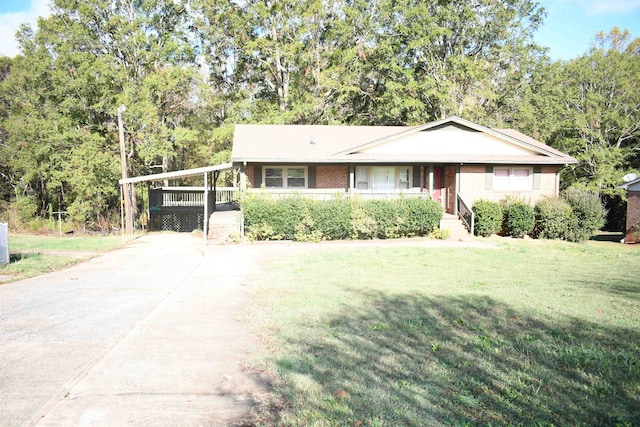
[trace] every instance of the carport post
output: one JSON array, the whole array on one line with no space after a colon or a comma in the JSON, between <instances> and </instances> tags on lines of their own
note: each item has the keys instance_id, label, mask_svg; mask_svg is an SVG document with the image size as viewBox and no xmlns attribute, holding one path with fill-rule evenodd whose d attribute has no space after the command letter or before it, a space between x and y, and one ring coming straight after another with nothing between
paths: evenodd
<instances>
[{"instance_id":1,"label":"carport post","mask_svg":"<svg viewBox=\"0 0 640 427\"><path fill-rule=\"evenodd\" d=\"M209 219L208 216L209 211L208 206L208 174L206 171L204 174L204 197L203 201L204 209L203 232L204 236L204 245L206 246L208 238L208 223Z\"/></svg>"}]
</instances>

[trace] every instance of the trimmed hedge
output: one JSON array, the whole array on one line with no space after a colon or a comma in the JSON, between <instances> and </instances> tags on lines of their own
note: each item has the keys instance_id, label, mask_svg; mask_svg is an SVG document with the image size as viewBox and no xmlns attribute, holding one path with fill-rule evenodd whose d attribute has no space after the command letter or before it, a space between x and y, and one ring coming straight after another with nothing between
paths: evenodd
<instances>
[{"instance_id":1,"label":"trimmed hedge","mask_svg":"<svg viewBox=\"0 0 640 427\"><path fill-rule=\"evenodd\" d=\"M486 237L499 233L502 228L503 216L502 209L499 203L487 200L477 200L473 205L472 210L474 214L475 221L474 228L474 234L479 236Z\"/></svg>"},{"instance_id":2,"label":"trimmed hedge","mask_svg":"<svg viewBox=\"0 0 640 427\"><path fill-rule=\"evenodd\" d=\"M259 240L275 240L279 239L312 241L321 240L389 238L420 236L428 235L438 228L443 212L442 207L434 200L418 198L402 198L391 200L370 200L337 198L325 201L316 200L299 196L278 198L269 195L249 194L244 196L241 202L248 238Z\"/></svg>"},{"instance_id":3,"label":"trimmed hedge","mask_svg":"<svg viewBox=\"0 0 640 427\"><path fill-rule=\"evenodd\" d=\"M571 235L570 231L575 220L573 210L570 204L564 199L560 197L549 197L539 201L534 207L536 222L534 233L537 238L546 239L555 239L570 240Z\"/></svg>"},{"instance_id":4,"label":"trimmed hedge","mask_svg":"<svg viewBox=\"0 0 640 427\"><path fill-rule=\"evenodd\" d=\"M535 216L533 207L522 200L506 200L502 206L503 216L503 230L505 235L513 237L520 238L530 234L534 230L535 222Z\"/></svg>"}]
</instances>

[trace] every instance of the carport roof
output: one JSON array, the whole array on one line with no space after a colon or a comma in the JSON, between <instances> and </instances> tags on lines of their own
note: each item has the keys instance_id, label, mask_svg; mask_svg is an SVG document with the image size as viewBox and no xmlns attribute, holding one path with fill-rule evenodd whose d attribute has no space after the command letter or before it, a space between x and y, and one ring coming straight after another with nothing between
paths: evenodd
<instances>
[{"instance_id":1,"label":"carport roof","mask_svg":"<svg viewBox=\"0 0 640 427\"><path fill-rule=\"evenodd\" d=\"M142 176L123 179L119 179L119 184L132 184L149 181L154 181L174 179L203 174L211 172L220 172L234 169L232 163L224 163L216 165L198 168L188 169L163 173L146 175Z\"/></svg>"}]
</instances>

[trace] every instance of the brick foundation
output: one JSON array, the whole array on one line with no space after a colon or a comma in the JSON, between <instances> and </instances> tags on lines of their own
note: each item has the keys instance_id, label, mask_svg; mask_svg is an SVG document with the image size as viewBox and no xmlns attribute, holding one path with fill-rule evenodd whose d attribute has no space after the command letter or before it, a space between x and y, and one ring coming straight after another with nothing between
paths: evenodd
<instances>
[{"instance_id":1,"label":"brick foundation","mask_svg":"<svg viewBox=\"0 0 640 427\"><path fill-rule=\"evenodd\" d=\"M628 194L627 208L626 231L626 243L640 243L640 241L636 241L631 237L630 232L631 227L636 224L640 222L640 191L629 191Z\"/></svg>"}]
</instances>

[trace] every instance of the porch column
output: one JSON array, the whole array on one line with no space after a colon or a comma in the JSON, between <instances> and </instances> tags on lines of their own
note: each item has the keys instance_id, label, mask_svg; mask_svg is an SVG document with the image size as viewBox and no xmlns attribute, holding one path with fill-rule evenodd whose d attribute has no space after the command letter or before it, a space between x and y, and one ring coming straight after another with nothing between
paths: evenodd
<instances>
[{"instance_id":1,"label":"porch column","mask_svg":"<svg viewBox=\"0 0 640 427\"><path fill-rule=\"evenodd\" d=\"M239 189L242 193L243 192L247 190L247 184L246 167L246 163L239 168L240 174L240 184Z\"/></svg>"},{"instance_id":2,"label":"porch column","mask_svg":"<svg viewBox=\"0 0 640 427\"><path fill-rule=\"evenodd\" d=\"M353 190L355 187L355 165L349 165L349 190Z\"/></svg>"},{"instance_id":3,"label":"porch column","mask_svg":"<svg viewBox=\"0 0 640 427\"><path fill-rule=\"evenodd\" d=\"M434 171L433 164L429 164L428 169L428 191L430 196L433 197L434 191Z\"/></svg>"}]
</instances>

